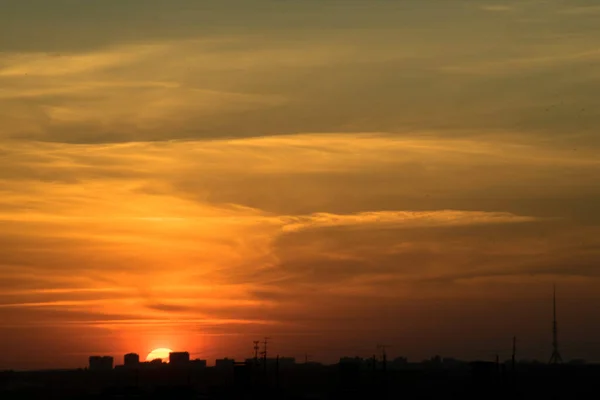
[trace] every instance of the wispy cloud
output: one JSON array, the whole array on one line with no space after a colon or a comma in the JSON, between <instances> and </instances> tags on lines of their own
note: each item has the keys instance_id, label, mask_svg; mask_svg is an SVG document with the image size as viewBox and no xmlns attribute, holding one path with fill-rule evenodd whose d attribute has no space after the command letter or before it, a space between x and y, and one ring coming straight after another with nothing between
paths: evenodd
<instances>
[{"instance_id":1,"label":"wispy cloud","mask_svg":"<svg viewBox=\"0 0 600 400\"><path fill-rule=\"evenodd\" d=\"M309 229L330 227L373 226L391 226L411 228L418 227L455 226L483 224L508 223L530 222L537 221L536 217L519 216L508 213L496 213L444 210L428 212L418 212L404 211L396 212L388 211L359 213L352 215L339 215L322 213L306 216L288 217L282 219L286 222L282 230L291 232L305 229Z\"/></svg>"},{"instance_id":2,"label":"wispy cloud","mask_svg":"<svg viewBox=\"0 0 600 400\"><path fill-rule=\"evenodd\" d=\"M161 54L166 50L165 46L157 45L139 45L134 47L128 46L122 48L84 54L66 54L28 53L3 55L3 65L0 69L0 77L58 77L98 73L112 68L121 67L134 63L142 62L151 55Z\"/></svg>"},{"instance_id":3,"label":"wispy cloud","mask_svg":"<svg viewBox=\"0 0 600 400\"><path fill-rule=\"evenodd\" d=\"M503 59L495 61L485 61L459 65L448 65L440 67L440 71L458 73L487 74L504 74L508 75L521 73L524 71L532 71L544 69L557 66L581 63L588 63L592 61L600 59L600 51L593 48L584 51L567 54L548 55L535 57L526 57Z\"/></svg>"},{"instance_id":4,"label":"wispy cloud","mask_svg":"<svg viewBox=\"0 0 600 400\"><path fill-rule=\"evenodd\" d=\"M600 6L594 5L590 5L586 6L576 6L564 8L558 11L558 13L566 15L581 16L592 16L596 15L600 13Z\"/></svg>"},{"instance_id":5,"label":"wispy cloud","mask_svg":"<svg viewBox=\"0 0 600 400\"><path fill-rule=\"evenodd\" d=\"M310 292L317 296L368 296L394 298L393 290L378 290L382 282L396 282L398 288L408 281L418 284L425 277L440 277L464 263L468 252L488 259L493 251L480 244L477 250L463 243L439 245L437 239L416 240L410 235L486 227L523 226L552 223L554 219L509 211L410 207L384 210L353 204L359 211L321 211L318 202L313 211L276 212L263 203L254 204L245 197L257 191L246 186L232 187L234 178L268 180L298 176L340 178L356 201L362 187L349 178L369 171L409 183L396 189L372 184L370 190L406 197L435 185L437 193L455 193L456 188L475 190L486 180L485 165L491 166L499 183L505 166L519 164L525 168L517 182L528 182L528 174L541 171L556 180L555 168L567 167L593 172L597 167L591 151L576 155L548 147L503 142L491 136L484 140L463 140L382 134L344 135L313 134L251 139L98 145L77 145L7 142L3 149L3 162L15 169L2 177L3 200L0 218L3 222L0 271L19 279L2 295L2 313L11 316L11 325L19 324L16 314L54 313L59 320L71 321L85 314L121 315L119 319L139 321L129 326L148 326L167 315L176 323L196 318L255 321L266 309L274 322L289 321L292 315L300 315L302 293ZM292 209L322 195L330 195L331 185L327 180L317 191L305 185L303 201L289 204ZM453 169L470 168L474 159L481 165L466 181L457 181ZM116 330L120 323L98 322L93 327ZM230 201L224 202L215 195L224 190L230 191ZM421 267L396 269L397 263ZM506 253L514 254L516 250L508 245ZM505 177L507 183L516 179L510 174ZM225 176L223 184L213 178ZM49 324L47 316L39 322ZM172 325L156 323L166 329ZM343 289L332 282L344 283ZM440 260L450 260L447 267Z\"/></svg>"},{"instance_id":6,"label":"wispy cloud","mask_svg":"<svg viewBox=\"0 0 600 400\"><path fill-rule=\"evenodd\" d=\"M20 290L2 290L1 295L4 296L13 296L42 295L46 294L55 295L86 293L107 293L124 292L128 289L115 287L109 288L83 287L61 288L55 288L40 288Z\"/></svg>"},{"instance_id":7,"label":"wispy cloud","mask_svg":"<svg viewBox=\"0 0 600 400\"><path fill-rule=\"evenodd\" d=\"M482 10L492 12L509 12L514 10L513 6L498 4L496 5L481 5L479 8Z\"/></svg>"}]
</instances>

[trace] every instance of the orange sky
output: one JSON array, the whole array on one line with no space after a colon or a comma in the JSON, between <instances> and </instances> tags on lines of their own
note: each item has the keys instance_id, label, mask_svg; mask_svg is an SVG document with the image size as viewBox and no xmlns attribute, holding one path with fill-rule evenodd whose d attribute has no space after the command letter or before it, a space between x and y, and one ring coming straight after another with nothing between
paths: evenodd
<instances>
[{"instance_id":1,"label":"orange sky","mask_svg":"<svg viewBox=\"0 0 600 400\"><path fill-rule=\"evenodd\" d=\"M143 354L159 347L190 351L195 358L251 357L253 341L270 335L274 353L334 362L341 355L371 355L379 342L393 345L389 354L418 360L437 354L466 358L509 357L512 336L517 334L522 358L550 356L552 283L558 284L561 345L564 358L600 359L597 312L600 302L600 178L598 30L594 23L600 9L582 1L468 1L392 2L355 0L293 3L258 0L255 8L239 0L229 0L201 9L190 0L81 3L35 0L0 15L0 344L0 368L84 367L89 354Z\"/></svg>"}]
</instances>

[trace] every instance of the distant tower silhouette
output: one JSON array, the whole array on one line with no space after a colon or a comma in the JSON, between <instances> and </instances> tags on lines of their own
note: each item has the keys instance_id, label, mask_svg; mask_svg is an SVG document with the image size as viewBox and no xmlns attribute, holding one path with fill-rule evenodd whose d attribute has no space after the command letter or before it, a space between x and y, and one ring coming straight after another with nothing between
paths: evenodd
<instances>
[{"instance_id":1,"label":"distant tower silhouette","mask_svg":"<svg viewBox=\"0 0 600 400\"><path fill-rule=\"evenodd\" d=\"M269 337L265 337L263 343L263 350L261 353L261 354L263 357L263 361L264 365L263 366L264 372L266 375L267 369L267 348Z\"/></svg>"},{"instance_id":2,"label":"distant tower silhouette","mask_svg":"<svg viewBox=\"0 0 600 400\"><path fill-rule=\"evenodd\" d=\"M255 366L258 365L258 357L259 345L259 341L253 341L254 345L254 362Z\"/></svg>"},{"instance_id":3,"label":"distant tower silhouette","mask_svg":"<svg viewBox=\"0 0 600 400\"><path fill-rule=\"evenodd\" d=\"M377 347L377 349L381 349L382 353L382 366L384 371L388 370L387 369L387 356L386 349L392 346L388 345L384 345L378 344Z\"/></svg>"},{"instance_id":4,"label":"distant tower silhouette","mask_svg":"<svg viewBox=\"0 0 600 400\"><path fill-rule=\"evenodd\" d=\"M559 351L558 344L558 332L557 328L556 307L556 288L554 284L553 289L553 344L552 342L553 349L549 364L559 364L563 361Z\"/></svg>"}]
</instances>

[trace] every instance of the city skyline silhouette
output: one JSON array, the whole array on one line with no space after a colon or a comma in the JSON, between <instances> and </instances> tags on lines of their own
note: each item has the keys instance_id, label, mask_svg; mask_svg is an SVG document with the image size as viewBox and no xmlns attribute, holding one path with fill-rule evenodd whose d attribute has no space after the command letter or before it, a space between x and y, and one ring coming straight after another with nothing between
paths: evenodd
<instances>
[{"instance_id":1,"label":"city skyline silhouette","mask_svg":"<svg viewBox=\"0 0 600 400\"><path fill-rule=\"evenodd\" d=\"M224 397L249 391L254 396L284 388L287 397L321 395L348 397L353 388L367 397L437 387L449 397L486 390L505 397L534 396L535 391L567 396L569 387L588 388L600 359L600 97L598 7L589 0L251 0L99 0L8 0L0 13L0 372L0 395L34 393L56 397L117 396L124 387L157 398L173 384L192 396ZM171 351L189 353L189 369L144 363L147 358L167 358ZM280 356L284 364L295 360L293 371L245 361ZM142 362L141 370L117 368L125 358ZM225 357L224 365L231 366L226 372L212 366ZM96 361L102 371L90 371L90 356Z\"/></svg>"},{"instance_id":2,"label":"city skyline silhouette","mask_svg":"<svg viewBox=\"0 0 600 400\"><path fill-rule=\"evenodd\" d=\"M262 341L258 340L253 341L252 351L240 357L231 357L231 353L223 353L228 355L215 356L212 360L201 356L207 356L206 352L197 351L191 352L185 349L173 350L169 348L157 348L141 354L134 352L128 352L122 355L124 361L118 365L119 356L112 354L98 354L89 356L86 368L94 369L93 364L99 365L98 369L103 370L130 365L147 365L154 366L171 363L171 356L184 356L185 360L182 364L199 363L205 367L218 366L219 361L229 361L233 364L237 360L247 363L263 363L267 358L267 343L273 337L264 337ZM488 353L484 356L472 360L437 353L425 358L409 360L404 354L399 354L389 360L393 363L399 361L403 364L409 363L413 365L422 364L426 365L434 362L456 364L465 364L475 361L485 361L505 364L510 363L521 363L538 365L544 362L540 360L523 357L517 358L517 337L513 335L510 357L507 357L507 348L496 347L495 350L488 350L480 353ZM348 349L334 361L316 359L311 355L311 364L326 365L338 364L345 360L358 360L362 363L369 363L372 358L377 363L385 364L390 355L390 349L394 346L377 344L373 355L364 349L354 354ZM569 364L582 365L587 363L595 364L597 360L588 360L581 358L574 358L563 360L559 350L558 342L557 297L555 283L552 287L552 331L551 354L548 364ZM272 362L280 357L281 349L276 347L276 356L268 358ZM295 356L284 358L293 364L297 364ZM308 364L309 354L304 352L304 363ZM181 365L181 361L177 361L175 365ZM13 368L4 368L9 371ZM519 348L522 355L523 349ZM524 353L528 354L527 348Z\"/></svg>"}]
</instances>

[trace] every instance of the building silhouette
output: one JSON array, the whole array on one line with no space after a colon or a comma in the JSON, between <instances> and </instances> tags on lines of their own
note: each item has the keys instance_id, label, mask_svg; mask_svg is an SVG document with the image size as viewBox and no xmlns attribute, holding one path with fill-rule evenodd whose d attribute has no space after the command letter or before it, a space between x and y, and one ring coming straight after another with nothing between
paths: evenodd
<instances>
[{"instance_id":1,"label":"building silhouette","mask_svg":"<svg viewBox=\"0 0 600 400\"><path fill-rule=\"evenodd\" d=\"M180 367L189 366L190 358L189 352L171 352L169 355L169 364L173 367Z\"/></svg>"},{"instance_id":2,"label":"building silhouette","mask_svg":"<svg viewBox=\"0 0 600 400\"><path fill-rule=\"evenodd\" d=\"M138 354L134 353L129 353L124 355L124 366L130 368L134 368L139 367L140 363L140 359Z\"/></svg>"},{"instance_id":3,"label":"building silhouette","mask_svg":"<svg viewBox=\"0 0 600 400\"><path fill-rule=\"evenodd\" d=\"M294 367L296 364L296 362L295 358L291 357L280 357L275 361L279 368L283 369L290 368Z\"/></svg>"},{"instance_id":4,"label":"building silhouette","mask_svg":"<svg viewBox=\"0 0 600 400\"><path fill-rule=\"evenodd\" d=\"M154 359L143 364L150 366L156 367L161 366L164 364L162 359L157 359L159 358L155 359Z\"/></svg>"},{"instance_id":5,"label":"building silhouette","mask_svg":"<svg viewBox=\"0 0 600 400\"><path fill-rule=\"evenodd\" d=\"M93 371L103 371L112 370L113 368L114 361L113 357L109 356L89 356L89 369Z\"/></svg>"},{"instance_id":6,"label":"building silhouette","mask_svg":"<svg viewBox=\"0 0 600 400\"><path fill-rule=\"evenodd\" d=\"M233 371L233 369L235 364L235 360L233 359L225 358L223 359L216 359L215 364L215 368L219 370L222 370Z\"/></svg>"},{"instance_id":7,"label":"building silhouette","mask_svg":"<svg viewBox=\"0 0 600 400\"><path fill-rule=\"evenodd\" d=\"M207 367L207 360L197 359L195 359L190 361L190 366L197 369L202 369Z\"/></svg>"},{"instance_id":8,"label":"building silhouette","mask_svg":"<svg viewBox=\"0 0 600 400\"><path fill-rule=\"evenodd\" d=\"M405 357L397 357L389 363L390 368L395 369L405 369L408 364L408 359Z\"/></svg>"}]
</instances>

